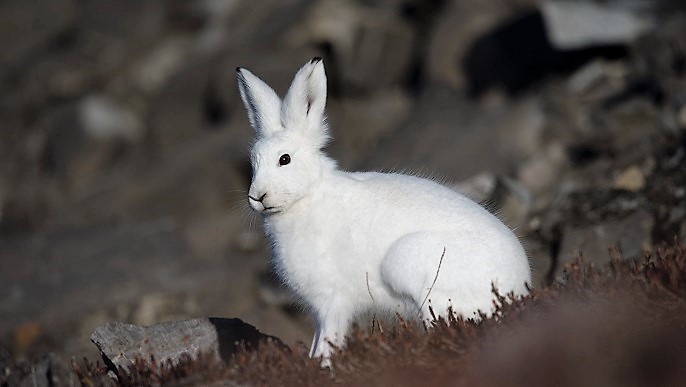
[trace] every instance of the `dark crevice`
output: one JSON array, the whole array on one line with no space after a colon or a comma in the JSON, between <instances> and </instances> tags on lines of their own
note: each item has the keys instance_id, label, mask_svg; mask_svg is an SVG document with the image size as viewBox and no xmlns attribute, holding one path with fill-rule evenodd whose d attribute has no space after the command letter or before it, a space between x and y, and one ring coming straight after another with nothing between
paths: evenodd
<instances>
[{"instance_id":1,"label":"dark crevice","mask_svg":"<svg viewBox=\"0 0 686 387\"><path fill-rule=\"evenodd\" d=\"M545 284L552 284L555 279L555 274L558 270L558 266L560 263L558 259L562 243L563 236L562 227L559 223L552 226L550 239L548 244L551 263L550 268L548 272L545 277Z\"/></svg>"},{"instance_id":2,"label":"dark crevice","mask_svg":"<svg viewBox=\"0 0 686 387\"><path fill-rule=\"evenodd\" d=\"M213 129L219 128L221 124L227 121L228 117L228 110L227 103L222 98L222 97L218 91L214 81L210 80L206 86L202 96L202 108L204 119L207 124L206 128Z\"/></svg>"},{"instance_id":3,"label":"dark crevice","mask_svg":"<svg viewBox=\"0 0 686 387\"><path fill-rule=\"evenodd\" d=\"M602 102L602 108L611 109L636 97L646 97L654 104L660 106L664 101L665 97L665 93L658 81L653 77L645 77L631 81L625 89L618 93L609 97Z\"/></svg>"},{"instance_id":4,"label":"dark crevice","mask_svg":"<svg viewBox=\"0 0 686 387\"><path fill-rule=\"evenodd\" d=\"M341 72L338 55L335 51L331 42L325 41L321 41L317 46L318 51L321 53L326 66L327 84L327 92L330 97L337 98L341 96L342 88Z\"/></svg>"},{"instance_id":5,"label":"dark crevice","mask_svg":"<svg viewBox=\"0 0 686 387\"><path fill-rule=\"evenodd\" d=\"M405 88L413 94L416 95L420 94L425 84L425 61L431 35L436 24L436 20L440 15L446 4L446 0L432 0L422 1L419 0L415 1L409 1L402 4L400 11L402 17L413 25L415 32L415 37L410 64L404 83Z\"/></svg>"},{"instance_id":6,"label":"dark crevice","mask_svg":"<svg viewBox=\"0 0 686 387\"><path fill-rule=\"evenodd\" d=\"M477 39L469 49L461 65L469 83L469 95L476 97L493 88L501 88L511 94L521 93L553 75L570 73L595 58L617 59L628 56L628 47L619 44L591 46L585 48L570 50L560 50L554 47L546 36L545 22L541 13L537 8L525 12L514 18L509 20Z\"/></svg>"}]
</instances>

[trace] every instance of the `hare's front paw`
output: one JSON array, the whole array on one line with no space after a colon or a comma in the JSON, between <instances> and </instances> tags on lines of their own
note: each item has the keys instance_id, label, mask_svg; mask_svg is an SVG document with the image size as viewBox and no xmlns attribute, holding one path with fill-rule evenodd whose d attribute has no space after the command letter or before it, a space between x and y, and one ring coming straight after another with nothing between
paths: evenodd
<instances>
[{"instance_id":1,"label":"hare's front paw","mask_svg":"<svg viewBox=\"0 0 686 387\"><path fill-rule=\"evenodd\" d=\"M332 362L330 358L328 357L323 357L321 358L320 367L323 369L327 369L325 368L332 369Z\"/></svg>"}]
</instances>

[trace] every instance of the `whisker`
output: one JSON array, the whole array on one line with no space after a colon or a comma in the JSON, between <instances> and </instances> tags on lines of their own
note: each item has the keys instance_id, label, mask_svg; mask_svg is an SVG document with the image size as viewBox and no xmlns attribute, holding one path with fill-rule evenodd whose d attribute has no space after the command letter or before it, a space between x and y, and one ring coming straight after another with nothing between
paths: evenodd
<instances>
[{"instance_id":1,"label":"whisker","mask_svg":"<svg viewBox=\"0 0 686 387\"><path fill-rule=\"evenodd\" d=\"M248 192L245 190L241 190L235 189L237 190L230 190L224 191L224 194L230 197L231 198L242 198L247 197Z\"/></svg>"}]
</instances>

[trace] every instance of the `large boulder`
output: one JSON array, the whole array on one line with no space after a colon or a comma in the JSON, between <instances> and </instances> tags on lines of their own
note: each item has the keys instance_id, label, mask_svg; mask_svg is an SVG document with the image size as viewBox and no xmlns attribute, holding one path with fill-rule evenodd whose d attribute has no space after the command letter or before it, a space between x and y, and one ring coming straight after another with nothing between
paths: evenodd
<instances>
[{"instance_id":1,"label":"large boulder","mask_svg":"<svg viewBox=\"0 0 686 387\"><path fill-rule=\"evenodd\" d=\"M98 348L107 365L116 373L127 370L140 362L146 363L154 361L177 364L186 356L196 359L200 356L208 356L215 361L227 361L240 348L256 347L261 341L270 340L282 345L279 339L264 334L251 325L238 319L212 318L198 318L189 320L165 322L147 327L143 327L119 322L109 322L97 328L91 335L91 340Z\"/></svg>"}]
</instances>

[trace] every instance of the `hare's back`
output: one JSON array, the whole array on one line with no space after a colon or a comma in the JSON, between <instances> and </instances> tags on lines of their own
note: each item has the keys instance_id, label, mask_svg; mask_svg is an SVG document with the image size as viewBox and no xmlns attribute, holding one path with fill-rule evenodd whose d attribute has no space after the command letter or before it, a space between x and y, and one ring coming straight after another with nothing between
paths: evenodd
<instances>
[{"instance_id":1,"label":"hare's back","mask_svg":"<svg viewBox=\"0 0 686 387\"><path fill-rule=\"evenodd\" d=\"M500 229L505 227L497 218L480 205L456 191L429 179L415 176L396 173L364 172L348 173L355 182L356 187L355 191L359 190L362 201L373 201L378 211L383 211L385 216L389 218L411 218L414 222L424 220L436 225L443 224L460 225L466 227L476 226L480 228L486 225Z\"/></svg>"},{"instance_id":2,"label":"hare's back","mask_svg":"<svg viewBox=\"0 0 686 387\"><path fill-rule=\"evenodd\" d=\"M445 242L452 246L451 250L470 251L470 262L490 262L496 264L493 269L497 271L506 267L512 270L515 279L525 278L529 280L530 271L526 254L519 240L509 227L482 206L456 191L431 180L413 176L398 174L371 174L365 177L365 183L374 197L385 197L387 204L379 207L384 214L379 213L380 217L386 219L384 223L389 229L397 231L402 235L409 235L419 232L427 232L439 238L445 238ZM509 275L500 279L512 278ZM474 267L477 271L482 269ZM481 257L486 261L476 258Z\"/></svg>"}]
</instances>

